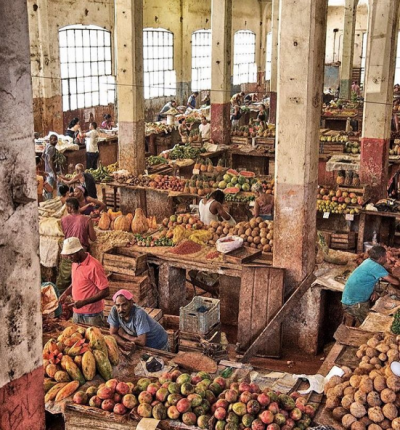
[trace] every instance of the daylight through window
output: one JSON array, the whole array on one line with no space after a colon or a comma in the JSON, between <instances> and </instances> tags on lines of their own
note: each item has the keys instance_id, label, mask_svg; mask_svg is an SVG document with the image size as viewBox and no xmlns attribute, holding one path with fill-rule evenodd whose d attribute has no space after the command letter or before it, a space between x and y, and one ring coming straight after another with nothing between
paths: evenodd
<instances>
[{"instance_id":1,"label":"daylight through window","mask_svg":"<svg viewBox=\"0 0 400 430\"><path fill-rule=\"evenodd\" d=\"M207 90L211 88L211 30L197 30L192 35L192 90L194 91Z\"/></svg>"},{"instance_id":2,"label":"daylight through window","mask_svg":"<svg viewBox=\"0 0 400 430\"><path fill-rule=\"evenodd\" d=\"M108 104L115 102L115 78L112 74L111 33L97 26L89 26L75 25L62 28L59 32L62 95L63 101L63 111Z\"/></svg>"},{"instance_id":3,"label":"daylight through window","mask_svg":"<svg viewBox=\"0 0 400 430\"><path fill-rule=\"evenodd\" d=\"M234 65L233 84L238 85L244 83L249 83L256 82L256 73L257 69L255 61L256 34L247 30L240 30L235 33L234 38Z\"/></svg>"}]
</instances>

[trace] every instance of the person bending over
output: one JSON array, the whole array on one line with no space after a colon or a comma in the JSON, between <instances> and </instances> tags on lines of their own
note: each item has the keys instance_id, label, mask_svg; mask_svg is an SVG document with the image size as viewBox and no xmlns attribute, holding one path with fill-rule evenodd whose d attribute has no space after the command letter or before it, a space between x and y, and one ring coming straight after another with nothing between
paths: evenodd
<instances>
[{"instance_id":1,"label":"person bending over","mask_svg":"<svg viewBox=\"0 0 400 430\"><path fill-rule=\"evenodd\" d=\"M202 199L199 204L199 209L200 219L204 224L209 225L213 221L219 221L219 217L224 221L229 221L233 225L237 224L236 223L229 213L227 213L223 207L223 204L225 197L224 193L220 190L215 190L210 196Z\"/></svg>"}]
</instances>

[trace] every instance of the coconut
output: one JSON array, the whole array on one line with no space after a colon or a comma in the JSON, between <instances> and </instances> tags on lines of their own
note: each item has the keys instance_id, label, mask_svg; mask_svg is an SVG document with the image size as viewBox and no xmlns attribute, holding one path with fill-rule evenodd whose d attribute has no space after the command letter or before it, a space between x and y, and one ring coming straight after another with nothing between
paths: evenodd
<instances>
[{"instance_id":1,"label":"coconut","mask_svg":"<svg viewBox=\"0 0 400 430\"><path fill-rule=\"evenodd\" d=\"M373 381L374 389L378 392L380 392L386 388L386 378L383 376L376 376Z\"/></svg>"},{"instance_id":2,"label":"coconut","mask_svg":"<svg viewBox=\"0 0 400 430\"><path fill-rule=\"evenodd\" d=\"M368 415L369 419L375 423L379 423L384 420L384 416L380 407L376 406L368 409Z\"/></svg>"},{"instance_id":3,"label":"coconut","mask_svg":"<svg viewBox=\"0 0 400 430\"><path fill-rule=\"evenodd\" d=\"M350 386L351 387L346 387L343 392L344 395L349 395L347 394L354 395L356 389Z\"/></svg>"},{"instance_id":4,"label":"coconut","mask_svg":"<svg viewBox=\"0 0 400 430\"><path fill-rule=\"evenodd\" d=\"M391 424L393 429L394 430L400 430L400 416L399 418L395 418L392 422Z\"/></svg>"},{"instance_id":5,"label":"coconut","mask_svg":"<svg viewBox=\"0 0 400 430\"><path fill-rule=\"evenodd\" d=\"M354 417L354 416L350 414L346 414L342 419L342 425L347 429L351 428L351 425L358 420Z\"/></svg>"},{"instance_id":6,"label":"coconut","mask_svg":"<svg viewBox=\"0 0 400 430\"><path fill-rule=\"evenodd\" d=\"M359 390L355 392L354 397L355 402L358 402L362 404L365 404L367 400L367 394L364 392L360 390Z\"/></svg>"},{"instance_id":7,"label":"coconut","mask_svg":"<svg viewBox=\"0 0 400 430\"><path fill-rule=\"evenodd\" d=\"M375 392L377 391L373 391L367 394L367 401L368 405L372 407L376 406L380 406L382 402L381 401L379 393Z\"/></svg>"},{"instance_id":8,"label":"coconut","mask_svg":"<svg viewBox=\"0 0 400 430\"><path fill-rule=\"evenodd\" d=\"M381 400L385 403L392 403L396 401L396 394L391 389L387 388L383 389L380 394Z\"/></svg>"},{"instance_id":9,"label":"coconut","mask_svg":"<svg viewBox=\"0 0 400 430\"><path fill-rule=\"evenodd\" d=\"M353 423L352 422L351 429L352 430L366 430L366 426L362 423L358 421L357 421Z\"/></svg>"},{"instance_id":10,"label":"coconut","mask_svg":"<svg viewBox=\"0 0 400 430\"><path fill-rule=\"evenodd\" d=\"M366 416L367 411L363 404L360 403L356 401L357 402L352 403L350 407L350 412L353 416L357 418L362 418L365 414Z\"/></svg>"},{"instance_id":11,"label":"coconut","mask_svg":"<svg viewBox=\"0 0 400 430\"><path fill-rule=\"evenodd\" d=\"M331 410L336 408L340 406L341 402L339 397L328 397L326 401L326 408Z\"/></svg>"},{"instance_id":12,"label":"coconut","mask_svg":"<svg viewBox=\"0 0 400 430\"><path fill-rule=\"evenodd\" d=\"M367 393L373 391L373 381L367 376L363 376L360 383L359 389L364 392Z\"/></svg>"},{"instance_id":13,"label":"coconut","mask_svg":"<svg viewBox=\"0 0 400 430\"><path fill-rule=\"evenodd\" d=\"M371 358L376 356L380 354L379 353L375 348L367 347L365 351L365 355Z\"/></svg>"},{"instance_id":14,"label":"coconut","mask_svg":"<svg viewBox=\"0 0 400 430\"><path fill-rule=\"evenodd\" d=\"M350 385L354 388L358 388L360 384L361 380L361 376L357 375L353 375L350 379Z\"/></svg>"},{"instance_id":15,"label":"coconut","mask_svg":"<svg viewBox=\"0 0 400 430\"><path fill-rule=\"evenodd\" d=\"M383 353L387 353L388 352L390 348L387 344L383 343L380 343L376 348L379 352Z\"/></svg>"},{"instance_id":16,"label":"coconut","mask_svg":"<svg viewBox=\"0 0 400 430\"><path fill-rule=\"evenodd\" d=\"M332 415L335 420L337 421L341 421L343 417L347 414L348 414L348 412L345 408L341 407L337 407L332 411Z\"/></svg>"},{"instance_id":17,"label":"coconut","mask_svg":"<svg viewBox=\"0 0 400 430\"><path fill-rule=\"evenodd\" d=\"M351 405L354 401L354 396L352 395L347 395L343 397L341 403L342 407L346 409L346 410L350 410L350 407Z\"/></svg>"},{"instance_id":18,"label":"coconut","mask_svg":"<svg viewBox=\"0 0 400 430\"><path fill-rule=\"evenodd\" d=\"M388 419L390 420L394 420L397 417L398 413L397 407L392 403L387 403L389 404L385 404L382 408L383 415Z\"/></svg>"},{"instance_id":19,"label":"coconut","mask_svg":"<svg viewBox=\"0 0 400 430\"><path fill-rule=\"evenodd\" d=\"M395 392L398 393L396 392L400 391L400 378L394 375L387 377L386 383L388 387L389 388Z\"/></svg>"}]
</instances>

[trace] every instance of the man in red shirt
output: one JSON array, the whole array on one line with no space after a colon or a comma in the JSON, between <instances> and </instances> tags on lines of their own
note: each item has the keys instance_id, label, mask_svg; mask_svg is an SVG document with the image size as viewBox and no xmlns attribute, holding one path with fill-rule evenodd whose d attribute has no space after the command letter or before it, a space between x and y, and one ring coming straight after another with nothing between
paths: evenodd
<instances>
[{"instance_id":1,"label":"man in red shirt","mask_svg":"<svg viewBox=\"0 0 400 430\"><path fill-rule=\"evenodd\" d=\"M103 315L104 305L103 299L109 295L108 281L104 270L100 262L84 251L79 239L74 236L64 240L63 248L61 254L63 258L69 258L72 262L72 284L60 297L60 303L63 303L68 296L72 295L73 301L73 322L91 325L100 326L104 325Z\"/></svg>"}]
</instances>

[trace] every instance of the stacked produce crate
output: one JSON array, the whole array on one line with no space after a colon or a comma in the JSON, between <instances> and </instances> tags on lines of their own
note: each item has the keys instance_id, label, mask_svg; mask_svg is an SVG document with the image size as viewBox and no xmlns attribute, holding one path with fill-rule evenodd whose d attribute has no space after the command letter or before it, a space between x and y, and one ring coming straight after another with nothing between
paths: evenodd
<instances>
[{"instance_id":1,"label":"stacked produce crate","mask_svg":"<svg viewBox=\"0 0 400 430\"><path fill-rule=\"evenodd\" d=\"M346 251L354 250L356 245L356 236L355 232L345 232L343 233L332 233L330 237L330 247L333 249L348 250Z\"/></svg>"}]
</instances>

